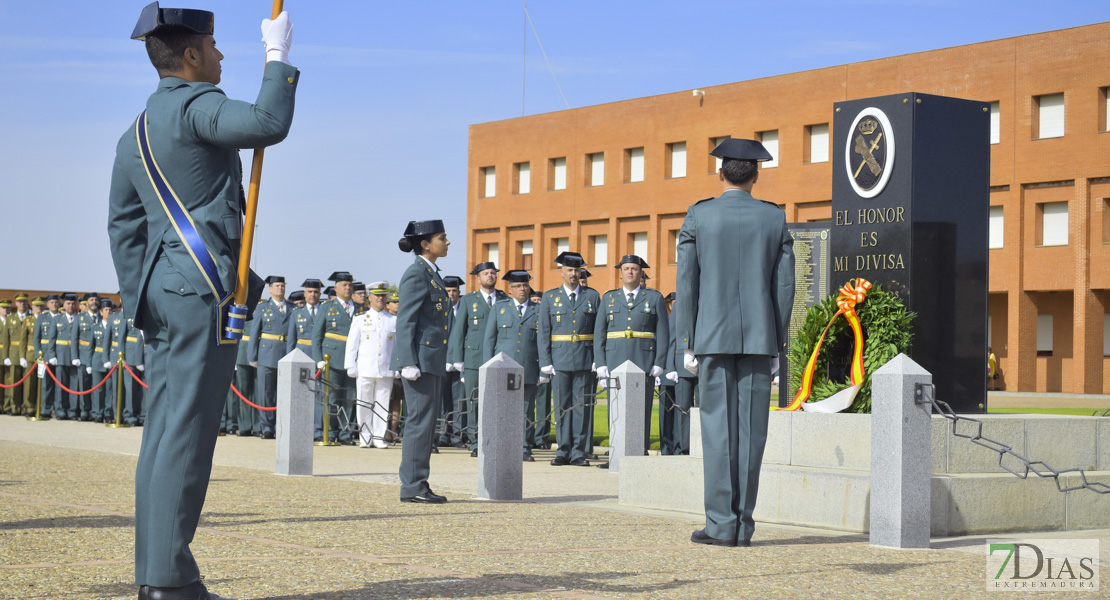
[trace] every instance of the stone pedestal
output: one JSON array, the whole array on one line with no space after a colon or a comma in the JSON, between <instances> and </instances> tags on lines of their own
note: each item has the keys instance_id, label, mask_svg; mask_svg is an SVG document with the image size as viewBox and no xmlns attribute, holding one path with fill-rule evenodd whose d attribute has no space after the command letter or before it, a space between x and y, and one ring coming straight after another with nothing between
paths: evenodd
<instances>
[{"instance_id":1,"label":"stone pedestal","mask_svg":"<svg viewBox=\"0 0 1110 600\"><path fill-rule=\"evenodd\" d=\"M873 401L872 406L870 484L870 544L900 548L928 548L930 544L931 452L932 420L930 399L932 376L904 354L900 354L872 374ZM924 402L915 402L915 388Z\"/></svg>"},{"instance_id":2,"label":"stone pedestal","mask_svg":"<svg viewBox=\"0 0 1110 600\"><path fill-rule=\"evenodd\" d=\"M522 500L524 398L523 367L503 353L499 353L479 368L478 386L480 402L478 417L478 497L495 500Z\"/></svg>"},{"instance_id":3,"label":"stone pedestal","mask_svg":"<svg viewBox=\"0 0 1110 600\"><path fill-rule=\"evenodd\" d=\"M278 375L276 423L276 459L275 472L284 475L313 475L313 422L315 395L310 387L315 369L314 361L298 347L278 362Z\"/></svg>"},{"instance_id":4,"label":"stone pedestal","mask_svg":"<svg viewBox=\"0 0 1110 600\"><path fill-rule=\"evenodd\" d=\"M629 456L642 456L645 445L644 434L644 407L648 399L645 372L630 361L626 361L609 374L618 381L617 386L609 390L609 404L610 443L609 466L610 473L619 473L621 457Z\"/></svg>"}]
</instances>

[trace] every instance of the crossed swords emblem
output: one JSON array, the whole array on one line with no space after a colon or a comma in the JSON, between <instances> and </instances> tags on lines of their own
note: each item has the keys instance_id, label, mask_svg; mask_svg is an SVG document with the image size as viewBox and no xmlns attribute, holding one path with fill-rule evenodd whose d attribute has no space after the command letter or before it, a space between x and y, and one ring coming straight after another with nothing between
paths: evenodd
<instances>
[{"instance_id":1,"label":"crossed swords emblem","mask_svg":"<svg viewBox=\"0 0 1110 600\"><path fill-rule=\"evenodd\" d=\"M863 159L854 174L853 179L858 178L865 164L874 176L878 176L882 168L875 159L872 153L877 149L883 134L881 131L876 138L868 146L863 136L858 134L855 140L854 152L860 155Z\"/></svg>"}]
</instances>

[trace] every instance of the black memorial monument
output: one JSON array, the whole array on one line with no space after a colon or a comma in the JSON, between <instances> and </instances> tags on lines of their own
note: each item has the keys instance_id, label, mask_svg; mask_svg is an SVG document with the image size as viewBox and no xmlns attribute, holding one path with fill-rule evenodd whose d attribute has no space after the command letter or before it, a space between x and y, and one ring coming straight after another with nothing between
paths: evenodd
<instances>
[{"instance_id":1,"label":"black memorial monument","mask_svg":"<svg viewBox=\"0 0 1110 600\"><path fill-rule=\"evenodd\" d=\"M986 348L989 187L989 103L914 93L902 94L836 103L834 117L832 219L830 236L832 283L837 286L860 276L902 297L908 309L917 313L910 357L933 375L936 398L948 403L957 413L986 412Z\"/></svg>"}]
</instances>

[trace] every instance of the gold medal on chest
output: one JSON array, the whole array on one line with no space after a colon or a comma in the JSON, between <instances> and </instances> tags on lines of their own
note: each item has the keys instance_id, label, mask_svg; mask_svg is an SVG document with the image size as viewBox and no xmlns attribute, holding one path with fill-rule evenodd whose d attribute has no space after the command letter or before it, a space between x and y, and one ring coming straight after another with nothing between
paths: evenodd
<instances>
[{"instance_id":1,"label":"gold medal on chest","mask_svg":"<svg viewBox=\"0 0 1110 600\"><path fill-rule=\"evenodd\" d=\"M561 315L556 315L556 321L557 323L561 323Z\"/></svg>"},{"instance_id":2,"label":"gold medal on chest","mask_svg":"<svg viewBox=\"0 0 1110 600\"><path fill-rule=\"evenodd\" d=\"M436 306L436 311L438 311L442 310L442 305L441 303L437 303Z\"/></svg>"},{"instance_id":3,"label":"gold medal on chest","mask_svg":"<svg viewBox=\"0 0 1110 600\"><path fill-rule=\"evenodd\" d=\"M479 311L478 310L478 303L473 303L472 307L472 311L475 312Z\"/></svg>"},{"instance_id":4,"label":"gold medal on chest","mask_svg":"<svg viewBox=\"0 0 1110 600\"><path fill-rule=\"evenodd\" d=\"M505 314L505 309L503 308L501 309L500 310L500 314Z\"/></svg>"}]
</instances>

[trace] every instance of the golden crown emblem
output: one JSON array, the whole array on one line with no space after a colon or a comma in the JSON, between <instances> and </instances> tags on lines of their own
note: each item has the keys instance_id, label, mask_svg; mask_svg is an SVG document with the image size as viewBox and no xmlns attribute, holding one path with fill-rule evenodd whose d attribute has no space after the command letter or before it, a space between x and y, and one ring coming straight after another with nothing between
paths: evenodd
<instances>
[{"instance_id":1,"label":"golden crown emblem","mask_svg":"<svg viewBox=\"0 0 1110 600\"><path fill-rule=\"evenodd\" d=\"M870 135L877 129L879 125L877 121L869 117L865 119L860 122L858 128L861 133L865 135Z\"/></svg>"}]
</instances>

